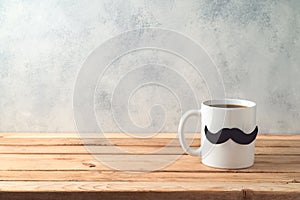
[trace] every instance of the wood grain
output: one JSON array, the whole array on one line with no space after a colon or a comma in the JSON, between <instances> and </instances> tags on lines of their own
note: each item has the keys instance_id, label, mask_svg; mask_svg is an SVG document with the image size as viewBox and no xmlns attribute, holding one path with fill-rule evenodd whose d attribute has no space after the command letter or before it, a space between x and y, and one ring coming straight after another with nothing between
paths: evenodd
<instances>
[{"instance_id":1,"label":"wood grain","mask_svg":"<svg viewBox=\"0 0 300 200\"><path fill-rule=\"evenodd\" d=\"M122 191L126 192L130 191L134 192L138 192L145 191L143 192L159 191L163 192L182 191L186 192L189 191L240 191L244 189L255 191L267 191L274 190L280 192L299 192L300 183L272 183L264 184L266 183L248 182L235 182L227 181L226 183L217 181L209 182L202 181L196 182L190 182L186 181L182 182L171 182L165 181L161 182L157 181L153 182L133 182L119 181L107 182L103 181L99 182L95 181L94 182L68 181L39 181L38 183L35 181L2 181L0 184L0 190L20 192L29 191L43 192L50 191L66 191L70 192L83 191Z\"/></svg>"},{"instance_id":2,"label":"wood grain","mask_svg":"<svg viewBox=\"0 0 300 200\"><path fill-rule=\"evenodd\" d=\"M93 150L93 154L153 154L180 155L185 153L180 146L119 146L113 146L116 148L111 148L111 146L101 146L89 145L88 147ZM63 146L59 146L53 145L54 146L32 145L34 146L29 145L25 146L12 145L8 146L0 146L0 154L91 154L85 146L69 146L65 145ZM299 148L295 147L284 148L278 147L256 147L255 150L256 155L300 155ZM121 148L122 152L119 151Z\"/></svg>"},{"instance_id":3,"label":"wood grain","mask_svg":"<svg viewBox=\"0 0 300 200\"><path fill-rule=\"evenodd\" d=\"M0 170L87 170L91 169L100 170L111 170L110 168L104 165L92 156L90 155L65 155L63 154L59 155L55 154L51 155L47 154L46 155L14 154L0 154ZM186 155L177 155L173 157L170 155L100 155L100 159L107 165L113 165L116 163L122 166L123 169L131 170L132 166L140 166L138 171L147 171L147 167L153 165L163 165L167 160L174 161L172 164L165 166L165 168L158 170L171 171L182 171L183 169L188 172L213 171L229 171L225 169L218 169L212 168L202 165L199 158ZM256 156L254 166L250 168L238 170L233 170L231 171L244 172L300 172L300 156L271 156L263 155L261 156ZM92 167L85 163L89 163L93 165Z\"/></svg>"},{"instance_id":4,"label":"wood grain","mask_svg":"<svg viewBox=\"0 0 300 200\"><path fill-rule=\"evenodd\" d=\"M112 145L121 146L166 146L180 146L178 139L173 133L173 139L170 134L167 138L121 138L123 137L117 138L115 134L115 138L86 138L83 140L74 134L72 135L68 135L69 137L64 138L65 135L61 135L57 133L48 135L48 133L40 133L45 135L43 137L39 136L39 138L32 138L32 135L27 135L27 137L22 137L22 134L18 134L19 138L15 134L13 138L7 135L1 138L0 143L1 146L36 146L76 146L89 145L108 146ZM277 134L276 136L270 135L270 138L263 136L258 136L258 140L256 142L256 147L300 147L300 140L294 137L289 137L279 140ZM187 139L188 143L192 146L200 146L200 137L195 138ZM21 137L23 141L19 141Z\"/></svg>"},{"instance_id":5,"label":"wood grain","mask_svg":"<svg viewBox=\"0 0 300 200\"><path fill-rule=\"evenodd\" d=\"M51 171L39 170L34 170L32 171L0 171L1 181L106 181L104 182L115 181L154 182L158 181L196 182L203 181L207 182L211 181L226 182L229 180L232 182L245 182L243 183L252 182L263 183L274 182L287 183L300 182L300 173L259 173L251 172L253 173L241 172L228 172L224 173L220 172L174 172L170 171L152 172L131 172L113 171L91 170L55 170Z\"/></svg>"},{"instance_id":6,"label":"wood grain","mask_svg":"<svg viewBox=\"0 0 300 200\"><path fill-rule=\"evenodd\" d=\"M254 167L238 170L215 169L202 165L199 158L190 156L183 153L175 134L169 133L159 134L151 138L134 138L125 134L113 133L100 136L96 134L85 134L86 138L81 140L78 134L70 133L0 133L0 199L71 199L75 200L84 199L160 199L164 198L181 199L285 199L300 199L300 135L290 135L286 134L276 135L259 134L256 142L255 159ZM189 140L192 146L199 146L200 140L199 135ZM163 165L165 163L169 163L155 171L149 172L149 166ZM120 165L127 171L120 171L110 168L109 165ZM95 153L91 155L85 147L92 148ZM116 148L123 149L121 154ZM132 171L132 166L136 167Z\"/></svg>"}]
</instances>

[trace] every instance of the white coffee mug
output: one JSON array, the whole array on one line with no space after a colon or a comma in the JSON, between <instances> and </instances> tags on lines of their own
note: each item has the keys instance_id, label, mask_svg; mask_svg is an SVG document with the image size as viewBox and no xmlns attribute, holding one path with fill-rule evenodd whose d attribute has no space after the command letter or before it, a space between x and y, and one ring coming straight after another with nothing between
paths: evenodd
<instances>
[{"instance_id":1,"label":"white coffee mug","mask_svg":"<svg viewBox=\"0 0 300 200\"><path fill-rule=\"evenodd\" d=\"M200 110L191 110L186 112L181 118L178 129L179 140L182 147L188 154L195 156L201 156L202 163L208 166L219 168L235 169L251 167L254 163L254 156L255 140L258 130L256 123L256 103L247 100L229 99L225 99L223 100L209 100L202 103ZM201 147L194 149L188 146L185 140L183 129L186 119L192 115L201 115Z\"/></svg>"}]
</instances>

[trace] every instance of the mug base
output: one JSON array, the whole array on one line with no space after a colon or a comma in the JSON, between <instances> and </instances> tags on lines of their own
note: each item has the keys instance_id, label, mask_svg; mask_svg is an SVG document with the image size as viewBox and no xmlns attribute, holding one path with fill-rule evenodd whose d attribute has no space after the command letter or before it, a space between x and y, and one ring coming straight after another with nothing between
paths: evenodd
<instances>
[{"instance_id":1,"label":"mug base","mask_svg":"<svg viewBox=\"0 0 300 200\"><path fill-rule=\"evenodd\" d=\"M203 162L200 162L204 165L212 168L219 169L226 169L230 170L239 169L246 169L251 167L255 164L253 163L247 165L235 166L228 166L216 165Z\"/></svg>"}]
</instances>

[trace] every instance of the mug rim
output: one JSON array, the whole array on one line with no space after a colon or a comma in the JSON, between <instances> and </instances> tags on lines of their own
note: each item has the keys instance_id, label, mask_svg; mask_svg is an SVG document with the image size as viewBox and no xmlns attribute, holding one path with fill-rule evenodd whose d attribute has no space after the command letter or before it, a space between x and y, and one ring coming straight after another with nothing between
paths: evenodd
<instances>
[{"instance_id":1,"label":"mug rim","mask_svg":"<svg viewBox=\"0 0 300 200\"><path fill-rule=\"evenodd\" d=\"M239 110L244 109L255 108L256 107L256 103L252 101L243 99L234 99L226 98L224 99L215 99L207 100L203 102L202 101L202 106L203 105L212 109L230 110ZM243 106L245 107L235 108L230 108L214 107L215 104L233 104Z\"/></svg>"}]
</instances>

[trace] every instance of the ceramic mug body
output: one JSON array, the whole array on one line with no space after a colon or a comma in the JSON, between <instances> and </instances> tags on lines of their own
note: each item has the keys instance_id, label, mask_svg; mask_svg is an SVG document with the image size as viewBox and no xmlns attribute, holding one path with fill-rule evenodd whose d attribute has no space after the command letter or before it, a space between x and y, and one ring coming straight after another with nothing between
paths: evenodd
<instances>
[{"instance_id":1,"label":"ceramic mug body","mask_svg":"<svg viewBox=\"0 0 300 200\"><path fill-rule=\"evenodd\" d=\"M256 104L253 102L245 100L231 99L226 99L222 100L209 100L202 103L200 110L192 110L185 113L180 120L178 131L180 143L185 151L191 155L200 156L203 164L213 167L233 169L246 168L252 166L254 162L254 156L255 140L258 130L256 124ZM183 132L182 131L185 121L190 115L201 115L201 146L197 149L193 149L188 146L185 141ZM213 105L221 105L236 105L239 107L231 108L217 107Z\"/></svg>"}]
</instances>

